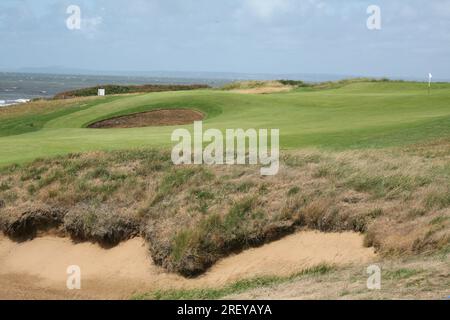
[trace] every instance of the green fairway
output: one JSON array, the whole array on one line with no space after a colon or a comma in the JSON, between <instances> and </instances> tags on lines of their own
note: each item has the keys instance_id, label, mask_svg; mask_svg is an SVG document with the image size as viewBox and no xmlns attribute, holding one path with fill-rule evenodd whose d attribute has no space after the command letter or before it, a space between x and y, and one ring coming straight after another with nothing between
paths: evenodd
<instances>
[{"instance_id":1,"label":"green fairway","mask_svg":"<svg viewBox=\"0 0 450 320\"><path fill-rule=\"evenodd\" d=\"M271 128L280 129L280 144L283 149L292 149L310 147L334 149L376 148L403 145L440 137L450 136L450 84L436 84L429 96L426 84L401 82L356 82L345 86L325 89L304 88L285 93L261 95L246 95L217 90L207 90L155 93L94 99L86 103L50 111L18 112L11 113L0 112L0 165L19 163L37 158L74 152L142 147L171 147L170 136L175 127L154 127L127 129L90 129L85 127L96 121L115 116L161 108L189 108L201 111L207 115L204 124L205 128L231 129L240 128Z\"/></svg>"}]
</instances>

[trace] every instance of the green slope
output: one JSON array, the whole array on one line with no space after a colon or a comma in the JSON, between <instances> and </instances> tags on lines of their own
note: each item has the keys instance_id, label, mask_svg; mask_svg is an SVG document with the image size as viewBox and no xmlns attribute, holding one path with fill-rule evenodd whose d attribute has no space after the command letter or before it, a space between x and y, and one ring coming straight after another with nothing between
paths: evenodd
<instances>
[{"instance_id":1,"label":"green slope","mask_svg":"<svg viewBox=\"0 0 450 320\"><path fill-rule=\"evenodd\" d=\"M98 99L74 108L62 108L40 113L36 111L31 114L15 112L13 116L5 116L0 111L0 164L18 163L46 156L92 150L107 150L148 146L157 147L171 147L170 136L175 127L157 127L126 129L89 129L85 127L91 123L114 116L161 108L192 108L206 113L205 128L280 128L282 148L289 149L308 147L335 149L387 147L413 143L426 139L450 136L450 84L436 84L429 96L426 84L401 82L357 82L336 88L314 89L299 89L288 93L264 95L246 95L216 90L207 90L157 93Z\"/></svg>"}]
</instances>

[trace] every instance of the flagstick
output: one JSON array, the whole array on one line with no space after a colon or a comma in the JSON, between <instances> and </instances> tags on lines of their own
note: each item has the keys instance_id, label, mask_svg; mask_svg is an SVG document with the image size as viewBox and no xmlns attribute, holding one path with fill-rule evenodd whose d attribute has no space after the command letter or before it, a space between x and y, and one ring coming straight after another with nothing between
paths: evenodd
<instances>
[{"instance_id":1,"label":"flagstick","mask_svg":"<svg viewBox=\"0 0 450 320\"><path fill-rule=\"evenodd\" d=\"M430 95L431 91L431 87L432 75L433 74L429 73L429 78L428 91L428 95Z\"/></svg>"}]
</instances>

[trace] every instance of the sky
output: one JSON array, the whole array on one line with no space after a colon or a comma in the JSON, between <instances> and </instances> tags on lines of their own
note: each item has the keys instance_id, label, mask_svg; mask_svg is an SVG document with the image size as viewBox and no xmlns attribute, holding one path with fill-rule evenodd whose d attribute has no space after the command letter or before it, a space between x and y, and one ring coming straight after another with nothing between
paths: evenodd
<instances>
[{"instance_id":1,"label":"sky","mask_svg":"<svg viewBox=\"0 0 450 320\"><path fill-rule=\"evenodd\" d=\"M0 0L0 69L59 67L77 69L115 71L190 71L208 72L344 74L348 75L402 77L426 77L430 71L438 78L450 79L450 0L220 0ZM69 5L77 5L81 10L81 29L70 30L65 23L70 15L66 12ZM381 30L369 30L367 24L369 5L377 5L381 10Z\"/></svg>"}]
</instances>

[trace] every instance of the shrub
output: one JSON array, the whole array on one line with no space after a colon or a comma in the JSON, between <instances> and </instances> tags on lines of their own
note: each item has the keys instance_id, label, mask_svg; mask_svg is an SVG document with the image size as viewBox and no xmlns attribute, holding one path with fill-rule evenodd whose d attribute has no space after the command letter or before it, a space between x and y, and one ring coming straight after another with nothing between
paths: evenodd
<instances>
[{"instance_id":1,"label":"shrub","mask_svg":"<svg viewBox=\"0 0 450 320\"><path fill-rule=\"evenodd\" d=\"M172 84L164 85L146 84L148 85L109 85L99 86L87 88L64 92L55 95L54 99L67 99L76 97L97 96L98 92L98 89L105 89L107 95L121 94L138 93L158 92L169 91L195 90L200 89L204 89L211 88L207 85L200 84L184 85L176 85Z\"/></svg>"}]
</instances>

